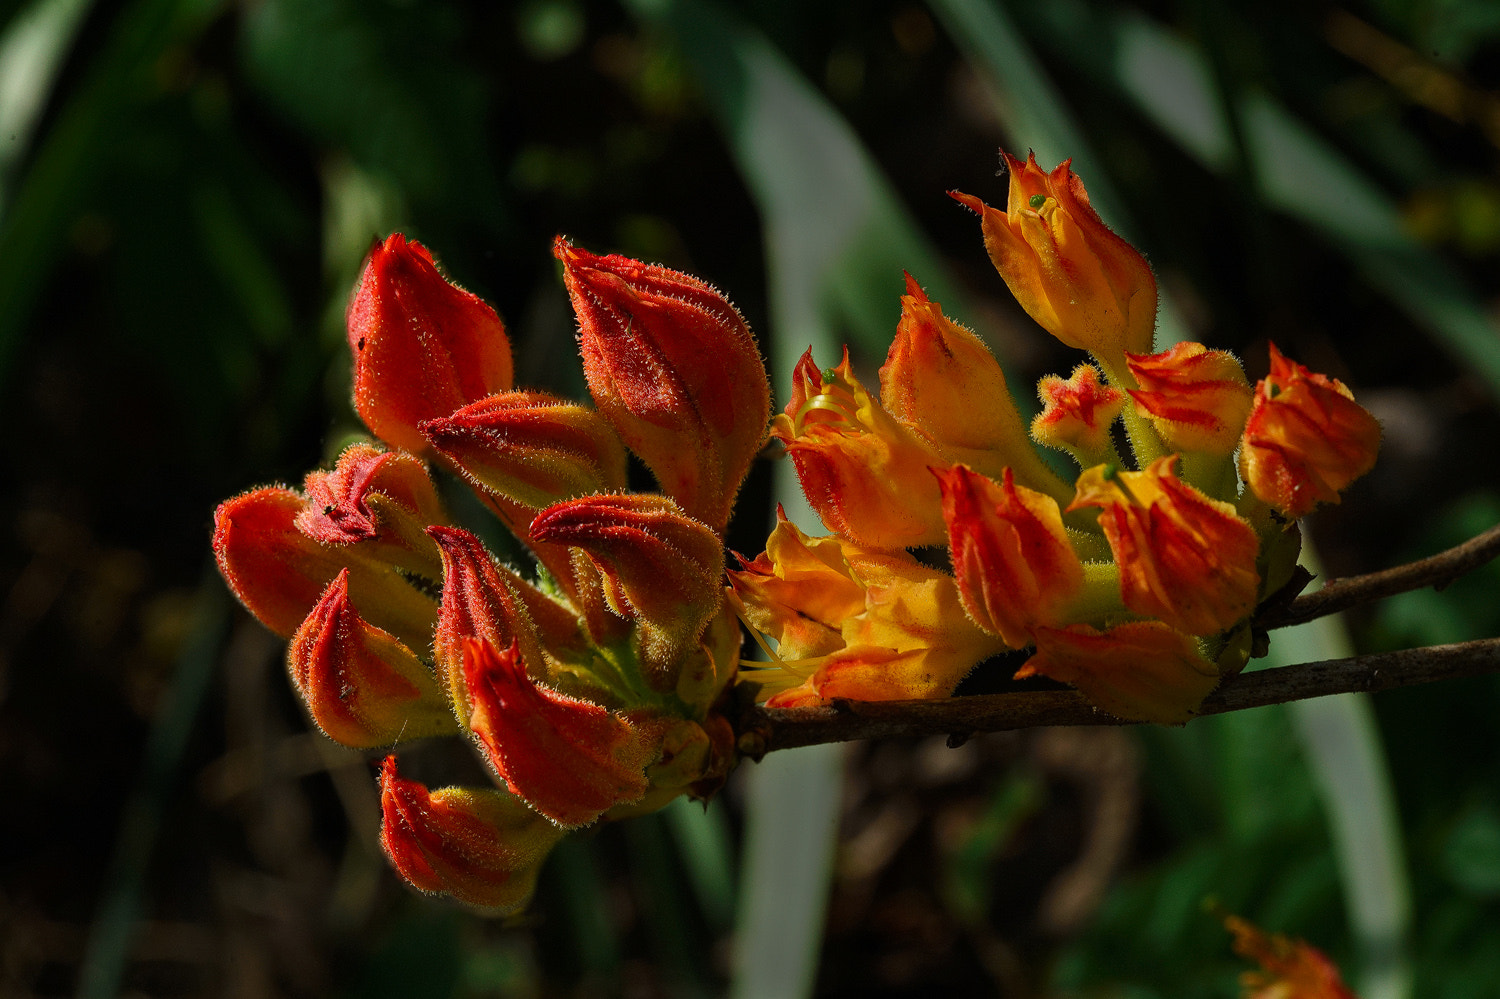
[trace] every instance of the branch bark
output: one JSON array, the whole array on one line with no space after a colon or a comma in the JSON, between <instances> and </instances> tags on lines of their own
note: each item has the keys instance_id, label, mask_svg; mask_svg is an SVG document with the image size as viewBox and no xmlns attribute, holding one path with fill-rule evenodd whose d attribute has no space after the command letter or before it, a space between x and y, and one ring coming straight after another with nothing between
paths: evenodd
<instances>
[{"instance_id":1,"label":"branch bark","mask_svg":"<svg viewBox=\"0 0 1500 999\"><path fill-rule=\"evenodd\" d=\"M736 722L740 752L755 759L773 750L880 737L948 734L955 745L973 734L1042 726L1130 724L1092 707L1077 690L1059 690L967 696L938 700L867 702L836 700L829 705L774 710L757 705L746 705ZM1201 716L1342 693L1386 690L1446 679L1500 672L1500 639L1489 639L1310 663L1245 673L1227 679L1201 706Z\"/></svg>"},{"instance_id":2,"label":"branch bark","mask_svg":"<svg viewBox=\"0 0 1500 999\"><path fill-rule=\"evenodd\" d=\"M1431 586L1441 589L1460 576L1476 569L1500 555L1500 524L1465 542L1432 556L1399 566L1359 576L1333 580L1316 592L1299 596L1285 607L1268 611L1254 622L1267 630L1299 624L1404 592Z\"/></svg>"}]
</instances>

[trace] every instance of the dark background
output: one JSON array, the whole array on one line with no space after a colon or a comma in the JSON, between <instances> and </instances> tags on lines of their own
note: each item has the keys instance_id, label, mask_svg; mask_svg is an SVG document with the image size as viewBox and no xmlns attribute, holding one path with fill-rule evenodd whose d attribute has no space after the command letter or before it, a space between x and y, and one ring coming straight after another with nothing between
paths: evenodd
<instances>
[{"instance_id":1,"label":"dark background","mask_svg":"<svg viewBox=\"0 0 1500 999\"><path fill-rule=\"evenodd\" d=\"M397 228L431 245L455 279L493 302L512 330L521 382L581 395L568 312L548 246L554 234L696 272L733 295L777 365L806 346L784 329L784 248L833 221L775 213L773 189L835 202L854 189L873 191L858 234L817 277L816 324L874 371L894 329L904 266L989 339L1020 386L1077 362L1020 314L984 257L975 220L943 195L954 187L1003 203L996 148L1036 146L1046 166L1069 154L1106 216L1148 254L1188 336L1240 352L1253 379L1266 371L1265 342L1348 383L1387 429L1381 465L1311 526L1331 572L1365 571L1438 550L1500 520L1496 462L1500 284L1500 8L1485 0L1000 4L1000 29L976 35L949 4L752 2L738 6L557 0L509 4L375 0L75 0L0 6L0 677L0 996L711 996L730 980L734 903L745 796L736 780L700 825L658 815L575 838L548 865L533 914L509 928L406 890L373 845L378 811L369 765L310 732L280 668L281 647L226 596L207 551L214 504L259 483L296 483L359 430L349 404L342 307L369 240ZM1422 996L1500 996L1500 687L1487 678L1383 694L1348 724L1384 747L1373 775L1347 773L1308 743L1305 720L1281 707L1195 723L1183 732L1042 732L977 739L962 749L892 742L851 749L817 995L1232 996L1239 967L1204 898L1325 947L1357 980L1394 961ZM1415 594L1348 617L1354 649L1367 651L1497 634L1500 574L1488 571L1438 594ZM1328 815L1364 815L1372 788L1395 796L1398 885L1377 885L1380 849L1338 833ZM876 173L835 185L765 137L804 121ZM760 468L745 497L729 545L757 553L770 520L771 472ZM1371 939L1347 900L1361 878L1377 909L1412 900L1392 939ZM793 81L751 135L750 55ZM1287 636L1282 662L1320 655ZM1167 52L1203 69L1186 83Z\"/></svg>"}]
</instances>

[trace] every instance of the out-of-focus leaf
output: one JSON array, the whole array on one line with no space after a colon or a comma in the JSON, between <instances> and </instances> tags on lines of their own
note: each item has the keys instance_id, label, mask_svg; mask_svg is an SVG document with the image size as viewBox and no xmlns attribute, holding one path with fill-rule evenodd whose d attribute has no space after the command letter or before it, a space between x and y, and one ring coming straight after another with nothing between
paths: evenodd
<instances>
[{"instance_id":1,"label":"out-of-focus leaf","mask_svg":"<svg viewBox=\"0 0 1500 999\"><path fill-rule=\"evenodd\" d=\"M0 135L7 140L0 144L0 213L4 208L9 192L10 174L21 156L30 148L30 138L69 46L91 5L91 0L35 0L9 22L0 38Z\"/></svg>"}]
</instances>

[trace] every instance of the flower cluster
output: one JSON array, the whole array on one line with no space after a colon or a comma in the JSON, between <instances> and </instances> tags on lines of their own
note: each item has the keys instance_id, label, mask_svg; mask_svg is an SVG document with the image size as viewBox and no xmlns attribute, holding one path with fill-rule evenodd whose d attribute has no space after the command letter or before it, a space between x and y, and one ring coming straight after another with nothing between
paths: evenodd
<instances>
[{"instance_id":1,"label":"flower cluster","mask_svg":"<svg viewBox=\"0 0 1500 999\"><path fill-rule=\"evenodd\" d=\"M1270 347L1270 373L1253 387L1235 356L1193 342L1152 353L1157 301L1155 278L1141 254L1103 225L1066 161L1050 172L1009 156L1010 189L1004 212L962 193L952 197L978 214L991 261L1024 309L1055 338L1092 355L1067 378L1048 376L1039 383L1042 412L1027 426L1009 395L1002 369L977 335L948 318L909 276L898 326L874 394L856 376L846 356L833 368L820 369L809 352L796 367L794 394L771 428L795 466L808 500L833 535L811 539L783 518L761 556L730 572L732 600L748 624L777 642L772 667L746 670L774 707L813 704L836 697L875 700L948 696L974 664L1003 650L1034 650L1016 676L1042 675L1077 686L1096 706L1123 719L1181 723L1224 676L1244 667L1252 645L1250 619L1256 606L1289 581L1300 544L1295 521L1372 468L1380 427L1340 382L1308 370ZM1033 444L1066 452L1080 470L1071 483L1055 473ZM950 572L941 571L909 550L945 546Z\"/></svg>"},{"instance_id":2,"label":"flower cluster","mask_svg":"<svg viewBox=\"0 0 1500 999\"><path fill-rule=\"evenodd\" d=\"M684 793L704 796L720 784L734 761L733 733L714 706L736 674L741 632L723 597L723 534L739 485L766 437L770 394L759 352L744 321L724 297L697 278L617 256L595 256L560 239L554 245L578 319L580 344L594 408L514 386L510 343L494 310L442 277L425 248L396 234L374 247L346 312L358 414L385 446L351 445L331 470L311 472L301 489L263 487L224 502L216 513L214 546L221 571L238 598L270 629L290 639L288 670L315 723L335 742L367 750L432 735L468 738L502 787L431 789L400 774L394 754L381 766L382 843L397 869L413 884L491 910L517 910L531 894L540 863L563 832L607 816L650 810ZM536 579L496 562L478 536L454 522L432 477L429 462L466 482L536 558ZM657 476L661 494L626 492L627 447Z\"/></svg>"}]
</instances>

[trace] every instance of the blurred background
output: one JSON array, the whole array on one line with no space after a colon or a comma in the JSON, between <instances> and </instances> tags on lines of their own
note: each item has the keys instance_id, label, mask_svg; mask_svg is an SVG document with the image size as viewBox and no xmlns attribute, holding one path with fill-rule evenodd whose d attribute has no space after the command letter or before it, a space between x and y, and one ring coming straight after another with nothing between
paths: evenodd
<instances>
[{"instance_id":1,"label":"blurred background","mask_svg":"<svg viewBox=\"0 0 1500 999\"><path fill-rule=\"evenodd\" d=\"M250 486L299 480L360 431L349 404L343 304L370 240L398 228L430 245L456 280L495 304L513 334L521 383L582 396L567 304L548 246L554 234L692 271L730 293L761 337L782 399L794 358L811 342L828 364L844 341L871 378L894 332L904 268L992 344L1024 398L1037 377L1077 363L1019 312L986 258L975 219L944 196L954 188L1003 204L997 149L1035 149L1045 167L1069 155L1103 215L1151 259L1167 300L1161 334L1238 351L1253 379L1266 373L1266 342L1350 385L1386 426L1381 464L1309 528L1326 571L1352 574L1430 553L1500 521L1500 325L1500 7L1490 0L1049 0L710 3L705 0L242 0L38 0L0 3L0 402L6 437L0 491L0 996L1233 996L1241 967L1205 900L1325 948L1367 998L1500 996L1500 686L1493 677L1201 720L1180 731L1051 731L777 754L740 772L718 800L575 836L548 862L533 913L508 926L406 890L379 856L372 767L311 731L283 676L282 646L227 597L207 550L214 504ZM1276 663L1500 634L1500 573L1495 571L1275 638ZM758 553L788 476L764 462L742 502L729 547Z\"/></svg>"}]
</instances>

